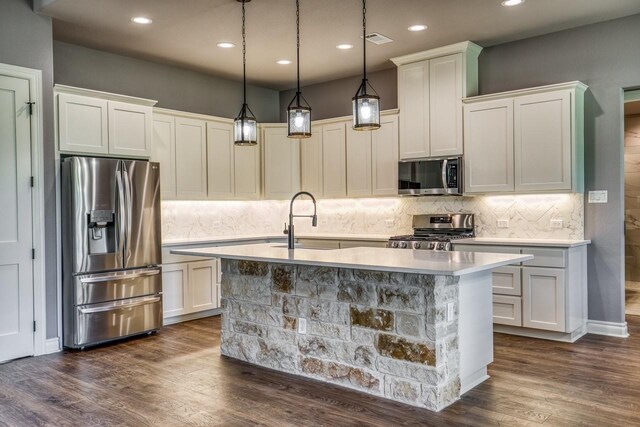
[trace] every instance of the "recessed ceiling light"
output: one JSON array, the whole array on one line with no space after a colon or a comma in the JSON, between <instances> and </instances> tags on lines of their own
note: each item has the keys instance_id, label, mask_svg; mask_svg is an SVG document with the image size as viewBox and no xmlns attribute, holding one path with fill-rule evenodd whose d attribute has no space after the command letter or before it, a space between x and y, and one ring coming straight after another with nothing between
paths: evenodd
<instances>
[{"instance_id":1,"label":"recessed ceiling light","mask_svg":"<svg viewBox=\"0 0 640 427\"><path fill-rule=\"evenodd\" d=\"M522 4L526 0L506 0L502 1L502 6L514 6Z\"/></svg>"},{"instance_id":2,"label":"recessed ceiling light","mask_svg":"<svg viewBox=\"0 0 640 427\"><path fill-rule=\"evenodd\" d=\"M354 46L351 44L340 44L335 47L342 50L344 50L352 49Z\"/></svg>"},{"instance_id":3,"label":"recessed ceiling light","mask_svg":"<svg viewBox=\"0 0 640 427\"><path fill-rule=\"evenodd\" d=\"M131 20L133 22L139 24L151 24L152 22L151 18L140 16L136 17L132 17Z\"/></svg>"},{"instance_id":4,"label":"recessed ceiling light","mask_svg":"<svg viewBox=\"0 0 640 427\"><path fill-rule=\"evenodd\" d=\"M290 60L282 59L283 60L279 60L278 59L277 64L282 65L287 65L291 64L291 61Z\"/></svg>"},{"instance_id":5,"label":"recessed ceiling light","mask_svg":"<svg viewBox=\"0 0 640 427\"><path fill-rule=\"evenodd\" d=\"M235 47L235 44L230 42L221 42L217 43L217 45L218 47L226 49Z\"/></svg>"},{"instance_id":6,"label":"recessed ceiling light","mask_svg":"<svg viewBox=\"0 0 640 427\"><path fill-rule=\"evenodd\" d=\"M417 32L419 31L423 31L427 29L427 25L424 25L420 24L418 25L413 25L409 27L408 28L409 31Z\"/></svg>"}]
</instances>

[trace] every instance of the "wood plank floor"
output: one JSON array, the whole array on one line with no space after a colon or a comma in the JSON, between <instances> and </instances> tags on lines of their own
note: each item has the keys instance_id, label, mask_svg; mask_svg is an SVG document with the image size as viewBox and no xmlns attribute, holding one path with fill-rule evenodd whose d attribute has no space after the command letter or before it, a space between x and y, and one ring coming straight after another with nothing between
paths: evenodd
<instances>
[{"instance_id":1,"label":"wood plank floor","mask_svg":"<svg viewBox=\"0 0 640 427\"><path fill-rule=\"evenodd\" d=\"M158 335L82 352L67 352L35 358L28 358L0 365L0 426L235 426L258 425L276 426L409 425L482 425L623 426L640 425L640 317L628 317L631 339L621 339L588 335L574 345L495 334L495 361L490 368L491 379L465 395L460 401L437 414L344 389L252 366L219 356L219 318L209 318L167 327Z\"/></svg>"}]
</instances>

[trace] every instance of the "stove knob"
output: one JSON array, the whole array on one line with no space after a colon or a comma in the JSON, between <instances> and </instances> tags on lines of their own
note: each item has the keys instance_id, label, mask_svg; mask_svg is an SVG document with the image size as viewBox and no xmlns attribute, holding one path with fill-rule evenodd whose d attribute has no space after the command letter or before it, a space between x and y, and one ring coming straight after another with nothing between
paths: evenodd
<instances>
[{"instance_id":1,"label":"stove knob","mask_svg":"<svg viewBox=\"0 0 640 427\"><path fill-rule=\"evenodd\" d=\"M432 242L430 242L429 245L429 249L431 250L435 250L436 248L436 243Z\"/></svg>"},{"instance_id":2,"label":"stove knob","mask_svg":"<svg viewBox=\"0 0 640 427\"><path fill-rule=\"evenodd\" d=\"M445 243L438 243L437 248L437 250L445 250Z\"/></svg>"},{"instance_id":3,"label":"stove knob","mask_svg":"<svg viewBox=\"0 0 640 427\"><path fill-rule=\"evenodd\" d=\"M392 242L391 243L391 248L398 248L398 242L394 241Z\"/></svg>"},{"instance_id":4,"label":"stove knob","mask_svg":"<svg viewBox=\"0 0 640 427\"><path fill-rule=\"evenodd\" d=\"M399 247L405 249L403 248L407 248L407 242L400 242Z\"/></svg>"},{"instance_id":5,"label":"stove knob","mask_svg":"<svg viewBox=\"0 0 640 427\"><path fill-rule=\"evenodd\" d=\"M420 249L421 247L421 243L419 242L414 242L413 245L413 249Z\"/></svg>"}]
</instances>

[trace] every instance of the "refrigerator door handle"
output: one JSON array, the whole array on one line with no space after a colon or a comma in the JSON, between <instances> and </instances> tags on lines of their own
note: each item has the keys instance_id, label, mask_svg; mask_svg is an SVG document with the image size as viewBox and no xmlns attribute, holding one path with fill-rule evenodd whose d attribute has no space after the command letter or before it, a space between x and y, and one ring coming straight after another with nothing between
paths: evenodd
<instances>
[{"instance_id":1,"label":"refrigerator door handle","mask_svg":"<svg viewBox=\"0 0 640 427\"><path fill-rule=\"evenodd\" d=\"M81 283L96 283L109 281L123 279L129 279L142 277L153 276L160 274L160 268L155 268L134 270L123 272L101 273L97 274L93 274L85 276L79 278Z\"/></svg>"},{"instance_id":2,"label":"refrigerator door handle","mask_svg":"<svg viewBox=\"0 0 640 427\"><path fill-rule=\"evenodd\" d=\"M122 163L121 161L116 170L116 176L117 196L118 200L116 217L118 222L117 227L116 240L117 252L122 256L124 256L125 235L125 227L127 223L125 193L122 174L121 171Z\"/></svg>"},{"instance_id":3,"label":"refrigerator door handle","mask_svg":"<svg viewBox=\"0 0 640 427\"><path fill-rule=\"evenodd\" d=\"M131 222L133 218L132 205L132 191L130 177L126 168L123 161L123 176L125 197L126 211L125 236L125 241L124 243L125 247L125 251L124 255L125 263L124 265L127 265L127 261L130 256L131 239L131 235L132 229Z\"/></svg>"},{"instance_id":4,"label":"refrigerator door handle","mask_svg":"<svg viewBox=\"0 0 640 427\"><path fill-rule=\"evenodd\" d=\"M156 303L161 301L161 296L153 296L147 297L137 298L130 300L124 300L112 302L98 304L94 304L90 307L79 307L78 310L83 314L87 314L111 311L115 309L125 309L147 304Z\"/></svg>"}]
</instances>

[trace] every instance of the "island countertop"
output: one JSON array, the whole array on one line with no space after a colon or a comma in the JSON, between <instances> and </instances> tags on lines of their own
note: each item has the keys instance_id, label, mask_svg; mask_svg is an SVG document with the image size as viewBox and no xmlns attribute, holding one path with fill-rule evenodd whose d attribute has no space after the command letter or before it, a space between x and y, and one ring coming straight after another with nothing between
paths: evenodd
<instances>
[{"instance_id":1,"label":"island countertop","mask_svg":"<svg viewBox=\"0 0 640 427\"><path fill-rule=\"evenodd\" d=\"M183 255L276 263L334 267L435 275L460 276L534 259L532 255L465 252L458 251L440 252L420 250L381 248L356 248L325 250L297 248L290 251L284 243L265 243L259 244L219 247L209 247L171 250L171 253Z\"/></svg>"}]
</instances>

